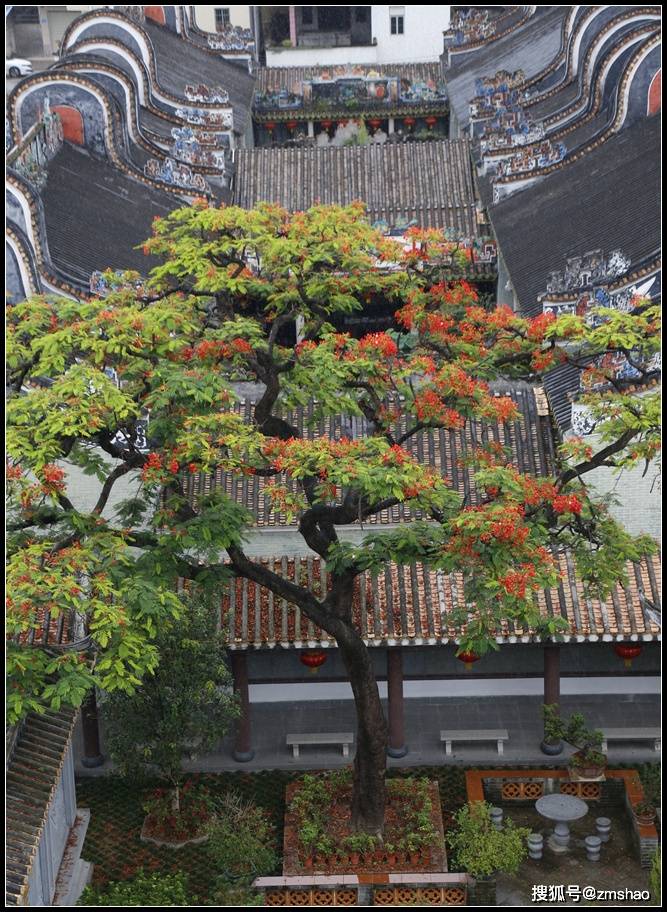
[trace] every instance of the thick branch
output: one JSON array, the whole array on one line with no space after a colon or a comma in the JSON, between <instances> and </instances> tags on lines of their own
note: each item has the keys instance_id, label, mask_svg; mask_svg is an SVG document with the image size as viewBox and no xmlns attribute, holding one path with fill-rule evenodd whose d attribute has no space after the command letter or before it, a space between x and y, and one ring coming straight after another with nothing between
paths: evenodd
<instances>
[{"instance_id":1,"label":"thick branch","mask_svg":"<svg viewBox=\"0 0 667 912\"><path fill-rule=\"evenodd\" d=\"M601 450L589 459L567 470L559 476L558 481L559 488L563 486L571 480L608 463L609 458L617 453L621 452L628 444L631 440L641 432L639 429L630 429L622 434L620 438Z\"/></svg>"}]
</instances>

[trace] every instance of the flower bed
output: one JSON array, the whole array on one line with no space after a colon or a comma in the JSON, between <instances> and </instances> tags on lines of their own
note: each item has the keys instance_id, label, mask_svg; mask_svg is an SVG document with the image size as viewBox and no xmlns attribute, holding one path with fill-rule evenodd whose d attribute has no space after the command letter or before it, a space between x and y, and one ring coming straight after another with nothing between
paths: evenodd
<instances>
[{"instance_id":1,"label":"flower bed","mask_svg":"<svg viewBox=\"0 0 667 912\"><path fill-rule=\"evenodd\" d=\"M179 790L177 802L175 789L155 788L144 801L144 809L147 813L139 836L142 841L177 849L189 844L199 844L207 839L205 828L215 809L215 803L212 795L205 785L194 784L192 780L188 780Z\"/></svg>"},{"instance_id":2,"label":"flower bed","mask_svg":"<svg viewBox=\"0 0 667 912\"><path fill-rule=\"evenodd\" d=\"M440 872L447 871L441 808L437 782L424 779L391 779L387 781L387 800L383 838L353 832L351 826L351 774L348 769L304 778L287 786L284 840L284 874L319 873L409 871Z\"/></svg>"}]
</instances>

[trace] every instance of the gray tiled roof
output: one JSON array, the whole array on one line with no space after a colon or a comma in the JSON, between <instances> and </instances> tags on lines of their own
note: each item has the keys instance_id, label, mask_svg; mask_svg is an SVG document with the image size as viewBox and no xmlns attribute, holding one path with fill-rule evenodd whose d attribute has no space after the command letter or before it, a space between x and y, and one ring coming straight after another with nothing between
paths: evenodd
<instances>
[{"instance_id":1,"label":"gray tiled roof","mask_svg":"<svg viewBox=\"0 0 667 912\"><path fill-rule=\"evenodd\" d=\"M52 262L70 275L79 277L87 286L91 272L109 267L116 269L134 269L144 274L157 263L156 259L143 256L141 251L133 248L150 237L153 217L157 215L163 216L181 204L177 198L154 187L134 180L107 161L96 159L66 142L50 164L47 184L41 195Z\"/></svg>"},{"instance_id":2,"label":"gray tiled roof","mask_svg":"<svg viewBox=\"0 0 667 912\"><path fill-rule=\"evenodd\" d=\"M466 607L462 574L430 569L419 562L406 565L389 564L379 571L361 573L355 581L353 600L353 621L362 638L371 646L403 645L408 646L439 645L459 641L466 628L452 619L453 610L463 611ZM659 639L661 634L656 611L646 611L647 600L660 611L661 565L658 555L627 564L628 585L617 583L610 597L603 601L585 596L571 555L553 553L563 581L557 587L537 593L535 599L542 618L561 617L569 623L564 639L585 640ZM248 579L234 579L223 590L221 610L222 629L231 648L240 649L282 646L300 648L317 645L336 646L333 638L313 624L298 608ZM309 585L314 591L327 592L328 576L324 563L315 557L288 557L263 558L259 563L287 579ZM495 639L501 643L540 641L537 630L504 619L495 631Z\"/></svg>"},{"instance_id":3,"label":"gray tiled roof","mask_svg":"<svg viewBox=\"0 0 667 912\"><path fill-rule=\"evenodd\" d=\"M660 246L660 117L654 115L609 138L600 146L492 207L489 212L495 234L523 313L535 315L542 310L536 296L545 291L549 272L562 270L567 258L598 249L608 252L620 249L635 268L659 255Z\"/></svg>"},{"instance_id":4,"label":"gray tiled roof","mask_svg":"<svg viewBox=\"0 0 667 912\"><path fill-rule=\"evenodd\" d=\"M256 69L256 91L261 92L277 92L281 90L294 91L303 81L321 78L323 73L328 73L330 77L335 66L263 66ZM353 68L359 67L363 70L372 70L383 76L397 76L410 82L441 82L443 78L440 62L418 63L353 64Z\"/></svg>"},{"instance_id":5,"label":"gray tiled roof","mask_svg":"<svg viewBox=\"0 0 667 912\"><path fill-rule=\"evenodd\" d=\"M516 71L522 69L527 80L538 74L558 53L561 46L564 21L570 9L566 6L538 6L532 16L522 25L505 36L484 46L453 58L452 66L444 72L451 107L460 126L466 125L469 121L469 103L475 95L475 83L478 78L495 75L500 70Z\"/></svg>"},{"instance_id":6,"label":"gray tiled roof","mask_svg":"<svg viewBox=\"0 0 667 912\"><path fill-rule=\"evenodd\" d=\"M475 190L467 140L372 144L352 147L241 149L235 153L236 173L233 189L233 203L250 209L259 201L277 202L292 211L305 210L317 202L345 205L360 198L367 204L372 221L383 220L392 225L414 218L423 227L453 228L470 238L478 235L475 207Z\"/></svg>"},{"instance_id":7,"label":"gray tiled roof","mask_svg":"<svg viewBox=\"0 0 667 912\"><path fill-rule=\"evenodd\" d=\"M77 714L76 710L69 708L58 712L51 711L43 715L31 713L19 729L11 733L15 736L10 743L6 774L6 905L27 905L28 882L51 802L59 781Z\"/></svg>"},{"instance_id":8,"label":"gray tiled roof","mask_svg":"<svg viewBox=\"0 0 667 912\"><path fill-rule=\"evenodd\" d=\"M249 118L254 88L254 78L242 67L197 47L166 28L147 20L143 27L149 36L155 50L158 83L166 90L185 99L185 86L189 84L203 84L213 87L220 86L228 92L233 111L235 132L243 135Z\"/></svg>"},{"instance_id":9,"label":"gray tiled roof","mask_svg":"<svg viewBox=\"0 0 667 912\"><path fill-rule=\"evenodd\" d=\"M553 438L546 400L541 389L517 382L511 385L493 384L494 392L512 397L524 419L504 425L469 420L462 430L429 429L415 435L403 445L420 463L434 468L441 473L451 486L473 504L478 502L471 469L461 466L459 461L485 441L495 440L511 450L513 464L522 471L536 476L547 475L553 470ZM192 501L216 488L222 488L231 498L247 507L253 514L259 527L290 526L285 515L272 512L264 494L265 480L258 475L238 477L218 472L215 477L201 475L191 476L188 481L188 494ZM286 417L305 438L330 437L362 437L368 433L365 419L340 416L321 420L309 427L314 406L311 402L308 407L300 407ZM370 526L404 522L415 519L417 514L406 504L400 504L364 521ZM249 424L253 419L254 401L246 400L236 404L235 408ZM403 434L408 428L408 418L404 416L397 431ZM294 482L283 479L291 490L295 490Z\"/></svg>"}]
</instances>

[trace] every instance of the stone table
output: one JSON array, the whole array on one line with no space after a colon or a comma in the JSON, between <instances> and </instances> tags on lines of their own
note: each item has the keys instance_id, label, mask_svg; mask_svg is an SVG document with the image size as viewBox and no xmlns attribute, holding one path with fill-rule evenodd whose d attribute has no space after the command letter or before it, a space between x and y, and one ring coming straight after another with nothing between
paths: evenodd
<instances>
[{"instance_id":1,"label":"stone table","mask_svg":"<svg viewBox=\"0 0 667 912\"><path fill-rule=\"evenodd\" d=\"M554 833L549 837L548 844L553 851L559 854L567 852L570 838L570 832L568 823L579 819L585 816L589 809L587 803L577 797L561 794L554 794L541 797L535 804L536 811L544 818L555 821Z\"/></svg>"}]
</instances>

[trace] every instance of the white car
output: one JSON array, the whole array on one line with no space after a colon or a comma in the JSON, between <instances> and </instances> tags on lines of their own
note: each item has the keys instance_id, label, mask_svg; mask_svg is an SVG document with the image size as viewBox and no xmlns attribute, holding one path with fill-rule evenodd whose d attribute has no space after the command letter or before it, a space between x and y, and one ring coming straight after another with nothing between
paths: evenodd
<instances>
[{"instance_id":1,"label":"white car","mask_svg":"<svg viewBox=\"0 0 667 912\"><path fill-rule=\"evenodd\" d=\"M6 75L12 78L28 75L32 73L32 65L30 61L22 58L12 58L10 59L6 59L6 65L5 69Z\"/></svg>"}]
</instances>

